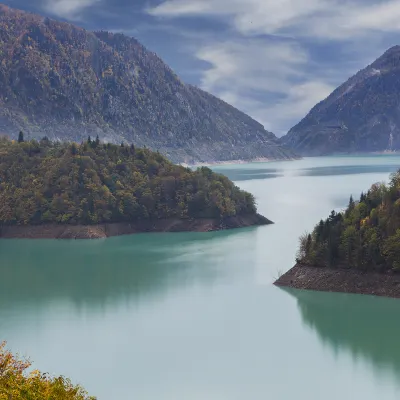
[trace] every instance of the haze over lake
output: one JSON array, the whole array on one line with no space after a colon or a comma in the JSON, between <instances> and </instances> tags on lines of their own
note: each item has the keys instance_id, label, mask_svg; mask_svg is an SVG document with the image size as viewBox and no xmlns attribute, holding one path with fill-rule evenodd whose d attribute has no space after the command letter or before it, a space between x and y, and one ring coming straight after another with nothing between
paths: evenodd
<instances>
[{"instance_id":1,"label":"haze over lake","mask_svg":"<svg viewBox=\"0 0 400 400\"><path fill-rule=\"evenodd\" d=\"M213 169L225 174L242 188L256 195L260 213L276 223L272 226L211 233L183 233L145 234L90 241L0 240L0 340L5 339L13 351L29 355L39 369L70 377L100 399L183 400L305 399L309 400L364 399L397 400L400 395L399 300L340 294L302 292L275 288L272 283L278 275L293 267L299 236L329 214L332 209L339 210L347 205L350 193L356 198L373 183L385 180L400 166L400 157L393 155L307 158L301 161L220 166Z\"/></svg>"}]
</instances>

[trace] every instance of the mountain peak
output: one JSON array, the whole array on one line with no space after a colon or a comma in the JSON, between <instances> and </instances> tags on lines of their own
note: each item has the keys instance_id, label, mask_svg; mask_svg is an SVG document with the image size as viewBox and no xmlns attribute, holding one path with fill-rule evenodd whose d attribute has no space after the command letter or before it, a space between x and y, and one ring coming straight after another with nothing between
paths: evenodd
<instances>
[{"instance_id":1,"label":"mountain peak","mask_svg":"<svg viewBox=\"0 0 400 400\"><path fill-rule=\"evenodd\" d=\"M314 107L304 119L290 130L287 135L281 139L281 143L288 146L303 155L318 155L334 153L389 151L400 150L400 45L389 48L381 57L349 79L324 100Z\"/></svg>"},{"instance_id":2,"label":"mountain peak","mask_svg":"<svg viewBox=\"0 0 400 400\"><path fill-rule=\"evenodd\" d=\"M13 137L22 129L30 138L47 136L51 139L77 141L98 135L102 140L116 143L127 142L159 151L176 162L204 162L259 158L282 159L294 157L293 153L279 145L275 136L264 129L262 125L242 112L217 98L192 86L184 84L177 76L154 52L150 52L135 39L126 36L102 31L92 33L68 23L54 20L0 5L0 52L5 55L0 66L0 132Z\"/></svg>"}]
</instances>

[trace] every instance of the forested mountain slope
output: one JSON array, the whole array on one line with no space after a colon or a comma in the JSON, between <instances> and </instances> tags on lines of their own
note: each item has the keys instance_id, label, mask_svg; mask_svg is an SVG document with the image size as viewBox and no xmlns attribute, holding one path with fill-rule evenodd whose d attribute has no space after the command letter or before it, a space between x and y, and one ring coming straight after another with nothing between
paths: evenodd
<instances>
[{"instance_id":1,"label":"forested mountain slope","mask_svg":"<svg viewBox=\"0 0 400 400\"><path fill-rule=\"evenodd\" d=\"M228 104L197 88L183 83L173 71L154 53L149 51L136 40L127 36L105 32L90 32L70 24L53 20L0 5L0 132L15 137L21 129L32 138L47 135L51 140L81 141L91 135L99 135L101 140L119 143L123 142L157 150L175 162L206 162L265 157L273 159L285 159L294 157L293 152L282 147L275 136L253 119Z\"/></svg>"}]
</instances>

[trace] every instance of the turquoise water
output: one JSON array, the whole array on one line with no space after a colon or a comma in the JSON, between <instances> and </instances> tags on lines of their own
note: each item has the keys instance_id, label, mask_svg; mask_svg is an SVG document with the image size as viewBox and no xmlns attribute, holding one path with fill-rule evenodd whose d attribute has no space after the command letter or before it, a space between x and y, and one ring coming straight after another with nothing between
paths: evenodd
<instances>
[{"instance_id":1,"label":"turquoise water","mask_svg":"<svg viewBox=\"0 0 400 400\"><path fill-rule=\"evenodd\" d=\"M192 233L144 234L92 241L0 241L0 340L7 340L12 350L31 356L38 368L56 374L63 374L82 384L100 399L234 400L255 399L386 399L398 399L400 395L400 348L397 344L400 336L400 301L363 296L283 290L272 286L274 279L293 265L299 236L332 210L344 208L351 194L356 196L375 182L385 180L400 166L400 157L391 156L311 158L292 162L244 164L214 168L236 181L238 185L256 195L260 212L275 222L272 226L213 233Z\"/></svg>"}]
</instances>

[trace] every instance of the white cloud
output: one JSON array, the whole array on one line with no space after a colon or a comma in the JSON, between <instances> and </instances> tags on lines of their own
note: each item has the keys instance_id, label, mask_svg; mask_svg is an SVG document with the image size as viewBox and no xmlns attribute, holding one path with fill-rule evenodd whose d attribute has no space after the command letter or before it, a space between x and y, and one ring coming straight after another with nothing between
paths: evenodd
<instances>
[{"instance_id":1,"label":"white cloud","mask_svg":"<svg viewBox=\"0 0 400 400\"><path fill-rule=\"evenodd\" d=\"M268 107L266 115L273 119L273 126L277 127L278 131L276 132L279 136L286 133L287 123L289 121L293 122L298 121L302 118L318 103L327 97L333 91L335 87L320 80L309 80L300 84L292 86L284 100Z\"/></svg>"},{"instance_id":2,"label":"white cloud","mask_svg":"<svg viewBox=\"0 0 400 400\"><path fill-rule=\"evenodd\" d=\"M263 39L246 39L241 41L227 41L206 46L198 51L196 55L200 59L210 64L209 68L204 71L201 87L247 113L262 123L268 129L278 134L283 134L290 124L302 117L318 102L328 96L334 88L315 77L311 77L305 72L310 56L299 46L295 43L290 41L280 42L273 40L267 41Z\"/></svg>"},{"instance_id":3,"label":"white cloud","mask_svg":"<svg viewBox=\"0 0 400 400\"><path fill-rule=\"evenodd\" d=\"M80 13L85 9L99 2L101 0L46 0L45 7L46 11L56 16L72 20L80 20Z\"/></svg>"},{"instance_id":4,"label":"white cloud","mask_svg":"<svg viewBox=\"0 0 400 400\"><path fill-rule=\"evenodd\" d=\"M201 83L202 87L246 112L277 134L283 133L306 114L315 104L327 97L334 88L385 50L382 46L383 39L390 33L400 33L400 0L167 0L147 12L154 16L169 18L190 16L219 18L221 22L228 23L233 29L220 33L221 37L212 39L203 44L194 52L197 58L210 64L203 71ZM325 58L329 43L329 51L336 51L337 59L331 61L331 65L322 65L320 60ZM315 44L323 53L317 55Z\"/></svg>"},{"instance_id":5,"label":"white cloud","mask_svg":"<svg viewBox=\"0 0 400 400\"><path fill-rule=\"evenodd\" d=\"M149 11L152 15L167 17L179 17L191 15L217 15L227 17L238 31L245 35L262 34L270 34L288 32L301 36L317 36L335 39L349 38L354 35L365 35L371 31L396 32L400 31L400 0L380 1L374 4L360 0L278 0L168 0Z\"/></svg>"},{"instance_id":6,"label":"white cloud","mask_svg":"<svg viewBox=\"0 0 400 400\"><path fill-rule=\"evenodd\" d=\"M308 56L303 49L294 43L288 42L277 42L258 39L227 41L220 43L215 43L205 46L198 50L196 54L197 58L210 64L209 68L203 72L202 87L211 91L220 88L231 87L236 90L259 91L266 91L278 93L283 93L289 89L289 78L298 76L301 72L299 66L307 64Z\"/></svg>"}]
</instances>

